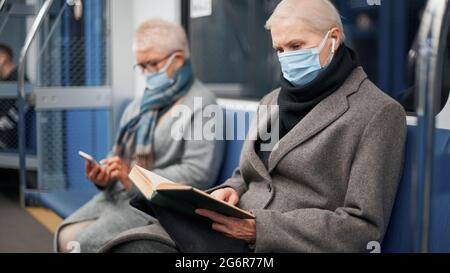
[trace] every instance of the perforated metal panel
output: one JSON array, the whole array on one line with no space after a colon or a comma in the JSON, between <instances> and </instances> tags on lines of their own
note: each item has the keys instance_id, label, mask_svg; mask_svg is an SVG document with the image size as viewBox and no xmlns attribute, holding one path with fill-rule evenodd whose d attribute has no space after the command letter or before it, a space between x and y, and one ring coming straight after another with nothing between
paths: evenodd
<instances>
[{"instance_id":1,"label":"perforated metal panel","mask_svg":"<svg viewBox=\"0 0 450 273\"><path fill-rule=\"evenodd\" d=\"M38 148L38 181L39 189L44 190L50 190L63 189L66 184L64 150L64 137L65 133L64 128L64 113L61 111L38 111L37 116Z\"/></svg>"},{"instance_id":2,"label":"perforated metal panel","mask_svg":"<svg viewBox=\"0 0 450 273\"><path fill-rule=\"evenodd\" d=\"M83 13L81 18L76 18L73 6L67 6L64 0L54 2L51 13L41 32L41 46L38 71L39 79L37 92L47 87L53 87L58 93L57 98L52 96L45 98L51 101L56 99L64 105L68 103L63 102L65 89L75 87L108 86L108 77L109 35L107 17L108 9L106 0L97 0L83 1ZM109 141L109 109L92 107L86 108L83 104L82 92L81 99L77 101L79 108L62 109L57 107L38 110L37 118L38 136L38 178L39 190L81 189L93 186L85 180L84 163L77 155L78 150L83 150L100 159L105 156L110 145ZM85 104L90 104L88 97Z\"/></svg>"}]
</instances>

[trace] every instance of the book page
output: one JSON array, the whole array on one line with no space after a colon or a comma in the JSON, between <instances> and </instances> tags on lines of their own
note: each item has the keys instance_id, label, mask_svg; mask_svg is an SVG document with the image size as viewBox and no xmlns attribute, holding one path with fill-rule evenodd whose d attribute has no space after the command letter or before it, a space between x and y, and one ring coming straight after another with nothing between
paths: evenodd
<instances>
[{"instance_id":1,"label":"book page","mask_svg":"<svg viewBox=\"0 0 450 273\"><path fill-rule=\"evenodd\" d=\"M145 169L136 165L135 168L137 168L141 173L152 185L153 190L156 190L160 185L165 184L176 184L176 183L169 180L152 172Z\"/></svg>"},{"instance_id":2,"label":"book page","mask_svg":"<svg viewBox=\"0 0 450 273\"><path fill-rule=\"evenodd\" d=\"M128 175L131 180L135 185L148 200L152 197L154 191L152 183L149 181L147 179L143 174L138 168L134 167L131 171L129 175Z\"/></svg>"}]
</instances>

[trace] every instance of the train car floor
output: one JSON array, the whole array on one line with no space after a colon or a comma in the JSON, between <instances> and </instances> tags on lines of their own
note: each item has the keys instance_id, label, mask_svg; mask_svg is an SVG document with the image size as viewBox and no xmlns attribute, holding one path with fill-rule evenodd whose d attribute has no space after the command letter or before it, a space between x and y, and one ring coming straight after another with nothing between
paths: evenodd
<instances>
[{"instance_id":1,"label":"train car floor","mask_svg":"<svg viewBox=\"0 0 450 273\"><path fill-rule=\"evenodd\" d=\"M24 209L20 206L16 196L12 194L2 191L0 194L0 253L47 253L52 252L53 236L52 232L50 230L54 229L57 222L46 210L36 209ZM45 219L42 221L36 219L38 219ZM48 224L43 225L44 222Z\"/></svg>"}]
</instances>

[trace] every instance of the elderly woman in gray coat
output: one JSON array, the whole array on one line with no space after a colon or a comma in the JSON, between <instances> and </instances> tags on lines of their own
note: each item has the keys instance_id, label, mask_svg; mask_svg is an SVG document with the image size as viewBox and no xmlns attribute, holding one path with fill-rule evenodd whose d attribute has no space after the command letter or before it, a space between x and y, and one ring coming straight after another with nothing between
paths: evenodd
<instances>
[{"instance_id":1,"label":"elderly woman in gray coat","mask_svg":"<svg viewBox=\"0 0 450 273\"><path fill-rule=\"evenodd\" d=\"M131 166L137 164L173 181L189 184L204 189L213 186L219 171L223 150L223 143L219 141L176 139L171 137L172 128L177 121L177 128L190 128L190 122L199 123L205 122L202 111L205 107L217 105L213 94L194 78L189 57L189 50L185 32L180 25L160 20L149 20L138 28L134 43L134 48L138 64L146 78L146 89L142 97L134 100L127 108L121 119L120 128L116 143L110 156L101 162L102 166L86 163L86 175L102 191L89 202L64 221L55 237L55 246L57 251L69 251L73 241L79 243L82 252L96 252L102 245L123 231L148 224L152 220L150 216L135 209L128 204L137 191L128 177ZM172 115L178 106L189 109L188 116L183 116L183 125Z\"/></svg>"},{"instance_id":2,"label":"elderly woman in gray coat","mask_svg":"<svg viewBox=\"0 0 450 273\"><path fill-rule=\"evenodd\" d=\"M355 53L345 45L341 19L335 7L327 0L284 0L277 7L266 26L271 32L274 47L277 51L282 70L281 87L262 99L259 109L269 106L279 107L278 114L268 115L266 111L258 111L243 149L239 168L225 184L209 190L213 197L254 213L255 219L241 220L202 209L195 211L210 221L208 227L216 232L217 240L204 241L192 247L183 244L183 237L189 237L193 232L183 234L183 230L176 231L156 221L147 226L125 232L103 247L102 251L123 252L175 252L187 249L200 252L214 248L217 252L241 249L230 245L246 244L242 251L269 252L365 252L368 244L373 241L382 242L388 224L403 166L404 149L406 133L406 117L403 109L400 105L377 88L358 64ZM265 125L274 123L268 120L277 120L279 125L270 127L270 140L263 136ZM225 242L224 237L230 237L235 239L218 246L216 242ZM275 142L272 150L266 148Z\"/></svg>"}]
</instances>

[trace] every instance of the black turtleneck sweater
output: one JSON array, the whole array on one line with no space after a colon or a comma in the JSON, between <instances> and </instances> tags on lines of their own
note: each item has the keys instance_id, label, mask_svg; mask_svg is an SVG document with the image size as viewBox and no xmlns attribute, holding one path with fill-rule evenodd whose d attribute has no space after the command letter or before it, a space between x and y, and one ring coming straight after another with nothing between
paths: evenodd
<instances>
[{"instance_id":1,"label":"black turtleneck sweater","mask_svg":"<svg viewBox=\"0 0 450 273\"><path fill-rule=\"evenodd\" d=\"M318 77L305 86L295 87L281 75L281 90L279 94L278 100L280 123L279 139L282 138L290 131L316 106L322 101L336 91L345 81L354 69L359 65L356 54L354 51L344 45L342 45L336 52L331 63L320 73ZM261 140L257 139L255 149L267 169L268 167L268 160L270 155L270 151L260 151ZM269 144L270 140L264 142Z\"/></svg>"}]
</instances>

